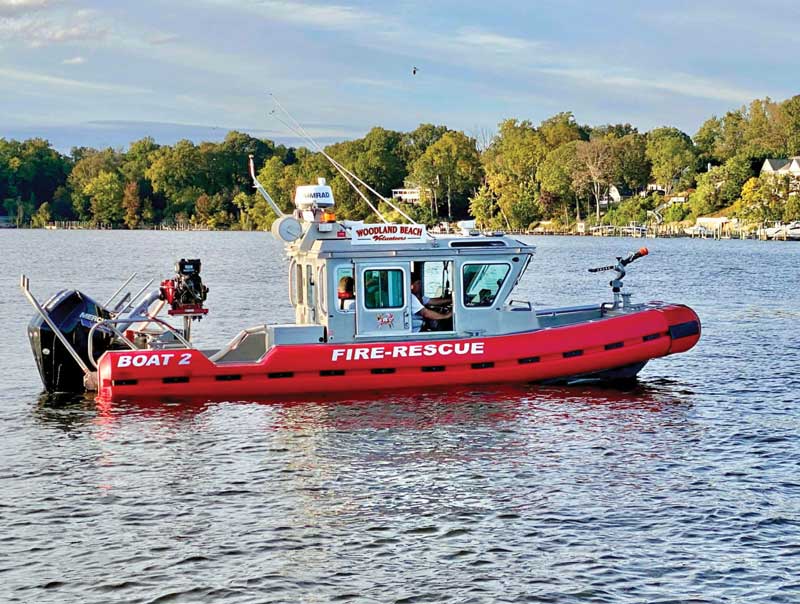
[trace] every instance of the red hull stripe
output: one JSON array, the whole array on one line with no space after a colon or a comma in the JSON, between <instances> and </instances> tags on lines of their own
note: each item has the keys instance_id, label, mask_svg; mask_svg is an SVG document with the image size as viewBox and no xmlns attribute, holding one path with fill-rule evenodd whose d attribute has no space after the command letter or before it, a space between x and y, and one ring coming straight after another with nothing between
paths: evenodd
<instances>
[{"instance_id":1,"label":"red hull stripe","mask_svg":"<svg viewBox=\"0 0 800 604\"><path fill-rule=\"evenodd\" d=\"M466 339L389 343L289 345L273 347L259 362L216 365L197 350L141 351L117 351L106 353L100 360L98 371L100 385L99 398L109 400L168 397L222 400L289 396L310 393L333 393L481 383L542 381L612 369L687 350L700 339L700 324L697 315L686 306L667 305L612 319L510 335Z\"/></svg>"}]
</instances>

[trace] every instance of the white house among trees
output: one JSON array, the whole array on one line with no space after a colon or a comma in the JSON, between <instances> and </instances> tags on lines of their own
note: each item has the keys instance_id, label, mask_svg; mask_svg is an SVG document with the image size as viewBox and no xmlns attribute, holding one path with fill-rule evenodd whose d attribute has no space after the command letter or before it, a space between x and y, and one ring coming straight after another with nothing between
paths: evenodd
<instances>
[{"instance_id":1,"label":"white house among trees","mask_svg":"<svg viewBox=\"0 0 800 604\"><path fill-rule=\"evenodd\" d=\"M800 177L800 156L795 156L787 159L765 159L760 174L789 175L795 177Z\"/></svg>"}]
</instances>

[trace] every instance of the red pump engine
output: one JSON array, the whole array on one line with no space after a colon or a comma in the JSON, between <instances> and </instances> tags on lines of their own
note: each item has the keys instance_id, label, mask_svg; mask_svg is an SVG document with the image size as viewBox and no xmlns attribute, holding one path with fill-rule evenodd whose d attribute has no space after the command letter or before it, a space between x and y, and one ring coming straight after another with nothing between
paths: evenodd
<instances>
[{"instance_id":1,"label":"red pump engine","mask_svg":"<svg viewBox=\"0 0 800 604\"><path fill-rule=\"evenodd\" d=\"M175 266L175 278L162 281L160 289L160 299L166 301L171 307L168 311L169 316L192 316L197 318L208 313L208 309L203 307L209 290L202 282L200 275L201 263L200 259L180 259Z\"/></svg>"}]
</instances>

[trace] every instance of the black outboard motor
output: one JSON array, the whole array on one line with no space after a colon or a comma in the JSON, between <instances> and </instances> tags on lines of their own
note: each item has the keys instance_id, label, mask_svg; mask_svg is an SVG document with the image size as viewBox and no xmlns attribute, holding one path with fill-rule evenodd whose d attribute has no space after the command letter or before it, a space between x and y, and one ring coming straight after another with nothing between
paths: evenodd
<instances>
[{"instance_id":1,"label":"black outboard motor","mask_svg":"<svg viewBox=\"0 0 800 604\"><path fill-rule=\"evenodd\" d=\"M83 379L84 372L44 320L37 314L29 323L28 334L35 359L43 384L48 392L68 392L81 393L85 391ZM63 290L52 298L43 306L53 322L60 330L86 364L91 367L88 356L88 341L89 331L96 322L96 317L106 319L111 317L106 309L84 294L76 290ZM93 334L93 351L95 363L103 353L111 347L113 336L109 331L98 327Z\"/></svg>"}]
</instances>

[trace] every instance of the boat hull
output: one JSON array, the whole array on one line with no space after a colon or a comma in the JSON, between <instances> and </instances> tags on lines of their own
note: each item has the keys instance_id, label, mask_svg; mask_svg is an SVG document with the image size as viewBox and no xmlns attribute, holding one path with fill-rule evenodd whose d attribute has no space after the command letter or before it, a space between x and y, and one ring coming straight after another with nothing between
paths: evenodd
<instances>
[{"instance_id":1,"label":"boat hull","mask_svg":"<svg viewBox=\"0 0 800 604\"><path fill-rule=\"evenodd\" d=\"M460 384L519 382L566 382L588 378L613 379L616 374L630 380L648 360L690 350L700 338L701 328L698 316L687 306L653 303L638 311L600 320L509 335L449 339L338 344L329 343L275 346L255 363L214 363L198 350L108 351L100 360L98 367L98 398L109 401L149 398L228 400L297 396L308 394L426 388Z\"/></svg>"}]
</instances>

